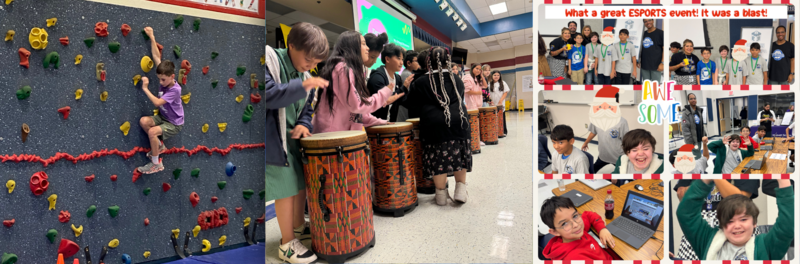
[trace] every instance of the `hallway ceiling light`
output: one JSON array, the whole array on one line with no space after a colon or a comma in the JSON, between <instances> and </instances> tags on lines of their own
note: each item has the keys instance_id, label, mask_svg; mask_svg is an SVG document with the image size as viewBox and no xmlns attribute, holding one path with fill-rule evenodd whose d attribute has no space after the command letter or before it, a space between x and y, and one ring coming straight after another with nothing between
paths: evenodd
<instances>
[{"instance_id":1,"label":"hallway ceiling light","mask_svg":"<svg viewBox=\"0 0 800 264\"><path fill-rule=\"evenodd\" d=\"M490 9L493 15L495 15L503 13L508 12L506 2L503 2L489 6Z\"/></svg>"}]
</instances>

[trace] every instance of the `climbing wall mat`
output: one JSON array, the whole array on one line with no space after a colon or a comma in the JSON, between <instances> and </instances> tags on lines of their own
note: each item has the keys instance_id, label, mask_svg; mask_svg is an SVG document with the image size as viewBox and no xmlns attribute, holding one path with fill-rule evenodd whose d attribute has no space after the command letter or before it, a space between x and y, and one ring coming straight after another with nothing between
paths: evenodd
<instances>
[{"instance_id":1,"label":"climbing wall mat","mask_svg":"<svg viewBox=\"0 0 800 264\"><path fill-rule=\"evenodd\" d=\"M261 243L255 245L229 250L212 254L200 256L194 256L184 259L165 263L168 264L225 264L229 263L248 264L261 264L265 263L265 244Z\"/></svg>"},{"instance_id":2,"label":"climbing wall mat","mask_svg":"<svg viewBox=\"0 0 800 264\"><path fill-rule=\"evenodd\" d=\"M173 14L85 1L17 1L6 5L0 2L0 34L14 29L15 35L0 46L0 88L0 180L0 217L8 226L0 226L0 253L16 254L20 263L55 263L60 248L68 252L80 249L67 263L76 257L85 263L84 248L88 246L94 264L98 262L103 247L118 241L118 246L109 249L104 261L115 264L127 253L134 263L176 257L170 238L174 229L180 229L178 242L182 248L185 235L201 223L204 227L189 243L188 250L200 255L206 239L211 249L246 243L243 233L245 219L250 218L249 232L264 213L264 118L243 122L244 115L265 116L259 85L265 75L261 61L265 40L264 27L254 26L184 15L182 23ZM156 108L133 78L138 74L150 79L149 90L157 95L159 86L155 66L146 74L140 66L143 56L151 56L150 43L141 32L147 26L153 27L156 41L163 46L163 59L175 62L177 79L182 65L191 67L182 90L185 121L181 131L164 142L168 149L162 156L165 169L158 173L136 177L134 169L149 162L145 151L150 148L148 138L140 125L140 117L153 115ZM47 32L47 48L36 50L31 45L42 45L42 31L31 33L34 27ZM28 68L20 65L20 47L30 52ZM259 223L255 239L264 240L264 225ZM227 211L228 222L218 220L222 207ZM237 167L230 177L226 172L228 162ZM15 181L13 193L6 188L8 180ZM127 37L123 35L123 23L130 27ZM103 63L104 74L97 71L97 63ZM90 217L86 214L91 206L97 209ZM49 211L51 196L55 201L54 208ZM192 194L197 193L197 204L193 205ZM251 74L258 80L252 89ZM76 99L77 89L83 90L80 99ZM94 38L91 48L84 40ZM180 48L180 57L172 49L176 46ZM83 56L79 65L75 60L77 55ZM220 246L221 236L226 236L224 245ZM28 134L23 137L23 123ZM228 79L236 82L229 88ZM48 186L43 180L46 173Z\"/></svg>"}]
</instances>

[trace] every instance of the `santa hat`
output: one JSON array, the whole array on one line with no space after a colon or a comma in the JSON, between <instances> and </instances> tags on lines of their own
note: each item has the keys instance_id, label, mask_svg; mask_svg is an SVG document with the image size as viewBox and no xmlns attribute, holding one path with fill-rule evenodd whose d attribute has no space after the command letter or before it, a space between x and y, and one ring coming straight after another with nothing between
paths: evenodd
<instances>
[{"instance_id":1,"label":"santa hat","mask_svg":"<svg viewBox=\"0 0 800 264\"><path fill-rule=\"evenodd\" d=\"M741 39L737 41L734 46L744 46L747 42L746 40L742 39Z\"/></svg>"},{"instance_id":2,"label":"santa hat","mask_svg":"<svg viewBox=\"0 0 800 264\"><path fill-rule=\"evenodd\" d=\"M605 86L597 92L595 97L594 100L595 103L612 103L616 104L616 94L618 93L622 94L625 91L613 86Z\"/></svg>"},{"instance_id":3,"label":"santa hat","mask_svg":"<svg viewBox=\"0 0 800 264\"><path fill-rule=\"evenodd\" d=\"M679 149L676 156L679 155L686 155L693 156L694 154L692 152L695 146L692 144L685 144Z\"/></svg>"}]
</instances>

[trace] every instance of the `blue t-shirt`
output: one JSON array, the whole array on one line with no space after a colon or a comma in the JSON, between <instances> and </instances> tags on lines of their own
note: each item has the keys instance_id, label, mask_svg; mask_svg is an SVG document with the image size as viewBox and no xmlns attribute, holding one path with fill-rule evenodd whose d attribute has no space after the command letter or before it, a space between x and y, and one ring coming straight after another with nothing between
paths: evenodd
<instances>
[{"instance_id":1,"label":"blue t-shirt","mask_svg":"<svg viewBox=\"0 0 800 264\"><path fill-rule=\"evenodd\" d=\"M568 51L568 56L570 60L571 66L570 65L572 71L582 70L584 67L584 59L586 55L586 46L582 46L578 47L574 46Z\"/></svg>"},{"instance_id":2,"label":"blue t-shirt","mask_svg":"<svg viewBox=\"0 0 800 264\"><path fill-rule=\"evenodd\" d=\"M714 61L710 60L706 63L702 61L697 62L697 70L696 74L700 77L700 85L713 85L713 74L716 70L716 66Z\"/></svg>"}]
</instances>

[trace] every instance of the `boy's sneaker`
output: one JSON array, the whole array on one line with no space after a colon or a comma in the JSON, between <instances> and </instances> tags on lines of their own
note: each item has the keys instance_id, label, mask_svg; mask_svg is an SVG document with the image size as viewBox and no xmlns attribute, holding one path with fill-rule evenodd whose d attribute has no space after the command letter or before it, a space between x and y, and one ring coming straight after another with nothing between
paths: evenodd
<instances>
[{"instance_id":1,"label":"boy's sneaker","mask_svg":"<svg viewBox=\"0 0 800 264\"><path fill-rule=\"evenodd\" d=\"M279 246L279 255L280 259L290 263L309 263L313 262L317 260L317 256L313 252L309 250L297 239L293 239L287 243Z\"/></svg>"},{"instance_id":2,"label":"boy's sneaker","mask_svg":"<svg viewBox=\"0 0 800 264\"><path fill-rule=\"evenodd\" d=\"M163 153L166 149L166 147L162 142L161 144L158 151L159 154ZM146 157L149 158L152 156L151 153L152 152L147 152Z\"/></svg>"},{"instance_id":3,"label":"boy's sneaker","mask_svg":"<svg viewBox=\"0 0 800 264\"><path fill-rule=\"evenodd\" d=\"M302 240L311 239L310 226L309 222L305 222L304 224L299 227L294 229L294 233L296 238L302 241Z\"/></svg>"},{"instance_id":4,"label":"boy's sneaker","mask_svg":"<svg viewBox=\"0 0 800 264\"><path fill-rule=\"evenodd\" d=\"M467 188L467 184L462 182L457 182L455 187L454 196L453 200L462 203L466 203L467 201L468 195Z\"/></svg>"},{"instance_id":5,"label":"boy's sneaker","mask_svg":"<svg viewBox=\"0 0 800 264\"><path fill-rule=\"evenodd\" d=\"M159 172L164 170L164 166L161 158L159 158L159 164L155 164L151 162L141 167L136 168L142 173L145 174L151 174Z\"/></svg>"}]
</instances>

